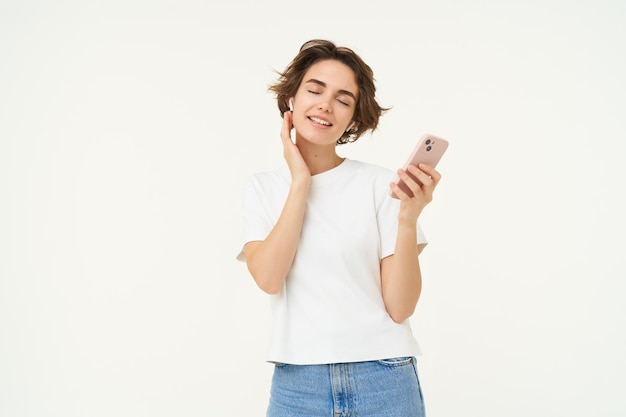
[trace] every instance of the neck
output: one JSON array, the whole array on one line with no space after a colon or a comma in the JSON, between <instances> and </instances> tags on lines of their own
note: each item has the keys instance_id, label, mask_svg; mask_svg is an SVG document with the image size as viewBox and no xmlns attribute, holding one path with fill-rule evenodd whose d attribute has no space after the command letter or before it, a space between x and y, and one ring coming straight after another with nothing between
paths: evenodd
<instances>
[{"instance_id":1,"label":"neck","mask_svg":"<svg viewBox=\"0 0 626 417\"><path fill-rule=\"evenodd\" d=\"M319 174L332 169L341 164L345 158L338 156L336 152L336 144L328 145L319 145L311 144L305 141L296 144L297 145L303 158L307 164L312 175Z\"/></svg>"}]
</instances>

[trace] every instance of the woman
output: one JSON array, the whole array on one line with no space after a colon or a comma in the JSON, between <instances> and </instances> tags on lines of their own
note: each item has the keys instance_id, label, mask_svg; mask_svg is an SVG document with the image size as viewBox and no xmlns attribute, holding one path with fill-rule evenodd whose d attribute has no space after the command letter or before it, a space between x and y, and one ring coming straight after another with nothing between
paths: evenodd
<instances>
[{"instance_id":1,"label":"woman","mask_svg":"<svg viewBox=\"0 0 626 417\"><path fill-rule=\"evenodd\" d=\"M423 164L407 168L417 181L402 169L396 172L414 193L411 198L392 181L393 172L378 166L340 157L335 150L337 145L355 141L364 133L376 129L380 117L386 109L377 103L372 69L353 51L324 40L313 40L305 43L270 90L275 93L283 119L281 135L286 165L279 170L252 175L244 184L243 197L246 242L238 259L244 260L257 285L271 296L274 323L267 360L275 364L267 416L386 416L401 417L424 416L424 409L415 360L420 351L407 319L412 315L420 295L422 283L418 256L426 241L417 223L420 214L430 200L441 175L435 169ZM292 127L295 131L295 143L291 138ZM392 191L399 199L390 198Z\"/></svg>"}]
</instances>

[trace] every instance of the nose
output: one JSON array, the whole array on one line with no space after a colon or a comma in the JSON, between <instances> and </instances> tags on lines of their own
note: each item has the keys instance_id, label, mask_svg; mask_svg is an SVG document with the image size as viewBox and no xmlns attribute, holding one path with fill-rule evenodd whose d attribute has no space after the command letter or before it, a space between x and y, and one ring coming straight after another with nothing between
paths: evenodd
<instances>
[{"instance_id":1,"label":"nose","mask_svg":"<svg viewBox=\"0 0 626 417\"><path fill-rule=\"evenodd\" d=\"M317 106L319 110L330 113L332 113L332 105L331 103L332 101L330 97L321 96Z\"/></svg>"}]
</instances>

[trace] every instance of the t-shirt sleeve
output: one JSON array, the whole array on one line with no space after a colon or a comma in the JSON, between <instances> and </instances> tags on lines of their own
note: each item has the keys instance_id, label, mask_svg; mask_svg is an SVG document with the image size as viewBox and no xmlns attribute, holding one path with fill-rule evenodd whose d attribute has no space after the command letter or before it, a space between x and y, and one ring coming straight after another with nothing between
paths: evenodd
<instances>
[{"instance_id":1,"label":"t-shirt sleeve","mask_svg":"<svg viewBox=\"0 0 626 417\"><path fill-rule=\"evenodd\" d=\"M380 241L380 257L381 259L394 253L398 228L398 222L397 218L399 212L400 200L392 198L387 192L382 198L382 202L379 207L377 215L377 219L379 227ZM428 243L424 233L418 222L417 227L417 240L416 244L426 244Z\"/></svg>"},{"instance_id":2,"label":"t-shirt sleeve","mask_svg":"<svg viewBox=\"0 0 626 417\"><path fill-rule=\"evenodd\" d=\"M266 201L262 198L263 192L259 179L253 176L249 178L244 182L242 192L243 230L243 240L240 251L235 258L240 261L245 261L245 255L243 249L246 243L253 241L261 241L265 239L270 232L273 226L268 210Z\"/></svg>"}]
</instances>

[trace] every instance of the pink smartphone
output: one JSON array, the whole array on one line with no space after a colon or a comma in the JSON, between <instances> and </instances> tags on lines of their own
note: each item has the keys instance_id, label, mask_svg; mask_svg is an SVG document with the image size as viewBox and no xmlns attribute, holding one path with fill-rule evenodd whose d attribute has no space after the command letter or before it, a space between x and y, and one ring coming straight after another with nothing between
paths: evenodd
<instances>
[{"instance_id":1,"label":"pink smartphone","mask_svg":"<svg viewBox=\"0 0 626 417\"><path fill-rule=\"evenodd\" d=\"M425 163L435 168L448 147L448 141L442 138L430 134L426 134L421 137L416 146L404 165L402 169L406 169L411 164L417 166L421 163ZM395 181L402 190L411 196L413 195L407 185L396 176ZM390 192L392 198L399 198L392 192ZM408 174L415 179L410 173Z\"/></svg>"}]
</instances>

